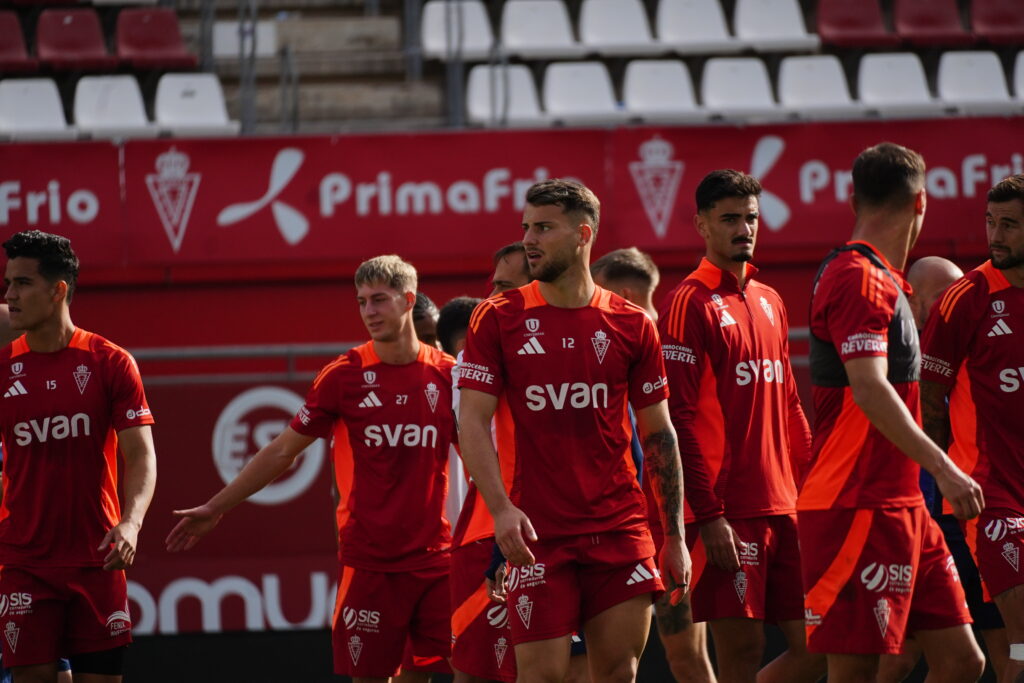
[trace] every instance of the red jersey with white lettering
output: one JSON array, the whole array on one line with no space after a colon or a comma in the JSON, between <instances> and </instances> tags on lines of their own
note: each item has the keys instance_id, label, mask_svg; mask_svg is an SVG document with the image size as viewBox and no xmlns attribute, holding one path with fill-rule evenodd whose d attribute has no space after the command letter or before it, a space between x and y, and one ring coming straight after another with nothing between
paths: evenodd
<instances>
[{"instance_id":1,"label":"red jersey with white lettering","mask_svg":"<svg viewBox=\"0 0 1024 683\"><path fill-rule=\"evenodd\" d=\"M515 466L510 498L528 515L541 540L618 530L636 530L647 535L646 502L639 486L631 451L632 429L627 410L627 401L638 411L668 397L656 328L643 310L599 286L587 306L571 309L548 306L537 282L495 296L480 304L471 318L459 386L507 398L514 426Z\"/></svg>"},{"instance_id":2,"label":"red jersey with white lettering","mask_svg":"<svg viewBox=\"0 0 1024 683\"><path fill-rule=\"evenodd\" d=\"M314 437L333 438L335 476L340 498L337 514L342 565L380 572L396 572L447 566L450 546L449 524L444 517L449 447L455 441L455 423L451 408L451 371L455 359L435 348L421 343L416 361L402 366L382 363L371 341L347 352L321 370L291 426L296 432Z\"/></svg>"},{"instance_id":3,"label":"red jersey with white lettering","mask_svg":"<svg viewBox=\"0 0 1024 683\"><path fill-rule=\"evenodd\" d=\"M659 326L670 393L669 403L683 461L686 496L698 524L723 516L733 519L794 514L796 500L795 469L799 471L810 460L810 431L800 404L789 358L787 312L776 290L752 279L757 269L746 263L745 286L741 289L735 275L719 268L706 259L674 290L659 313Z\"/></svg>"},{"instance_id":4,"label":"red jersey with white lettering","mask_svg":"<svg viewBox=\"0 0 1024 683\"><path fill-rule=\"evenodd\" d=\"M952 387L949 406L952 437L948 453L956 464L978 481L983 488L986 507L1024 510L1024 441L1019 423L1024 415L1024 289L1012 286L1003 273L988 261L950 286L932 309L922 340L922 379Z\"/></svg>"},{"instance_id":5,"label":"red jersey with white lettering","mask_svg":"<svg viewBox=\"0 0 1024 683\"><path fill-rule=\"evenodd\" d=\"M860 408L855 404L843 364L855 358L880 356L888 359L888 379L920 426L919 379L920 356L916 329L906 296L912 291L901 275L873 246L865 242L851 242L831 254L819 272L811 301L811 368L815 414L812 464L798 497L798 510L905 507L924 504L919 485L919 467L874 427Z\"/></svg>"},{"instance_id":6,"label":"red jersey with white lettering","mask_svg":"<svg viewBox=\"0 0 1024 683\"><path fill-rule=\"evenodd\" d=\"M117 431L153 423L137 365L128 352L96 334L76 328L67 347L52 353L33 352L23 335L0 352L0 367L8 374L0 404L0 434L3 444L3 499L0 505L0 565L75 567L102 566L109 549L97 549L106 533L121 520L117 489Z\"/></svg>"}]
</instances>

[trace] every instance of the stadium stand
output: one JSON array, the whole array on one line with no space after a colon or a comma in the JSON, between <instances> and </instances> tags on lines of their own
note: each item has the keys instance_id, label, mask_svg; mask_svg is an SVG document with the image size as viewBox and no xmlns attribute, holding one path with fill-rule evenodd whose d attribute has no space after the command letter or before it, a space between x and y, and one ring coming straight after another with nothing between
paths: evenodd
<instances>
[{"instance_id":1,"label":"stadium stand","mask_svg":"<svg viewBox=\"0 0 1024 683\"><path fill-rule=\"evenodd\" d=\"M470 71L467 90L467 113L470 122L483 125L496 125L503 124L525 126L546 124L549 118L541 111L533 75L526 66L513 64L506 66L475 65ZM502 81L507 78L507 84Z\"/></svg>"},{"instance_id":2,"label":"stadium stand","mask_svg":"<svg viewBox=\"0 0 1024 683\"><path fill-rule=\"evenodd\" d=\"M705 65L701 85L701 100L710 113L725 120L734 120L738 118L748 121L779 121L788 117L788 112L780 107L774 99L767 69L763 61L755 57L716 57L708 60Z\"/></svg>"},{"instance_id":3,"label":"stadium stand","mask_svg":"<svg viewBox=\"0 0 1024 683\"><path fill-rule=\"evenodd\" d=\"M748 48L746 44L729 33L724 13L718 0L662 0L658 4L656 19L657 36L660 42L675 53L684 55L691 54L735 53Z\"/></svg>"},{"instance_id":4,"label":"stadium stand","mask_svg":"<svg viewBox=\"0 0 1024 683\"><path fill-rule=\"evenodd\" d=\"M36 35L36 48L38 58L43 65L55 70L94 71L110 71L118 66L118 58L108 53L98 15L93 8L71 9L54 9L45 9L39 16Z\"/></svg>"},{"instance_id":5,"label":"stadium stand","mask_svg":"<svg viewBox=\"0 0 1024 683\"><path fill-rule=\"evenodd\" d=\"M788 56L781 61L778 82L779 101L784 107L797 113L802 119L835 119L864 117L867 108L851 98L847 82L839 60L835 55Z\"/></svg>"},{"instance_id":6,"label":"stadium stand","mask_svg":"<svg viewBox=\"0 0 1024 683\"><path fill-rule=\"evenodd\" d=\"M175 135L188 136L216 136L238 134L240 127L239 121L229 119L220 82L214 74L200 73L177 74L171 73L162 76L158 83L154 108L156 122L159 127Z\"/></svg>"},{"instance_id":7,"label":"stadium stand","mask_svg":"<svg viewBox=\"0 0 1024 683\"><path fill-rule=\"evenodd\" d=\"M446 0L430 0L423 5L421 38L423 53L427 58L448 59L457 53L463 60L475 61L487 58L491 51L494 41L494 37L484 4L479 0L461 0L457 2L446 2ZM449 45L448 36L453 37Z\"/></svg>"},{"instance_id":8,"label":"stadium stand","mask_svg":"<svg viewBox=\"0 0 1024 683\"><path fill-rule=\"evenodd\" d=\"M697 104L691 78L685 64L678 60L633 60L628 65L625 72L623 89L625 109L631 118L637 118L649 123L674 123L703 122L709 118L709 114Z\"/></svg>"},{"instance_id":9,"label":"stadium stand","mask_svg":"<svg viewBox=\"0 0 1024 683\"><path fill-rule=\"evenodd\" d=\"M802 12L798 0L737 0L735 9L734 22L735 32L738 38L748 42L759 52L794 51L816 50L820 43L818 36L807 32Z\"/></svg>"},{"instance_id":10,"label":"stadium stand","mask_svg":"<svg viewBox=\"0 0 1024 683\"><path fill-rule=\"evenodd\" d=\"M840 47L895 47L901 43L901 38L887 29L884 23L881 8L876 0L861 0L857 2L846 0L819 0L817 7L817 30L822 44Z\"/></svg>"},{"instance_id":11,"label":"stadium stand","mask_svg":"<svg viewBox=\"0 0 1024 683\"><path fill-rule=\"evenodd\" d=\"M17 73L32 72L38 70L38 61L28 55L20 22L16 13L9 10L2 10L0 14L0 73Z\"/></svg>"},{"instance_id":12,"label":"stadium stand","mask_svg":"<svg viewBox=\"0 0 1024 683\"><path fill-rule=\"evenodd\" d=\"M1017 101L1024 103L1024 51L1020 51L1016 56L1014 70L1014 91Z\"/></svg>"},{"instance_id":13,"label":"stadium stand","mask_svg":"<svg viewBox=\"0 0 1024 683\"><path fill-rule=\"evenodd\" d=\"M68 125L56 83L51 78L26 78L0 80L0 137L16 141L35 140L69 140L77 137L77 128Z\"/></svg>"},{"instance_id":14,"label":"stadium stand","mask_svg":"<svg viewBox=\"0 0 1024 683\"><path fill-rule=\"evenodd\" d=\"M933 98L929 90L922 62L915 53L880 53L866 55L861 59L858 77L859 101L880 113L883 117L904 118L942 116L945 106Z\"/></svg>"},{"instance_id":15,"label":"stadium stand","mask_svg":"<svg viewBox=\"0 0 1024 683\"><path fill-rule=\"evenodd\" d=\"M894 22L897 34L912 45L919 46L964 46L974 43L974 38L962 25L956 0L895 0L894 11Z\"/></svg>"},{"instance_id":16,"label":"stadium stand","mask_svg":"<svg viewBox=\"0 0 1024 683\"><path fill-rule=\"evenodd\" d=\"M567 8L562 0L510 0L503 5L501 34L503 49L510 54L526 59L564 59L582 57L586 50L575 40Z\"/></svg>"},{"instance_id":17,"label":"stadium stand","mask_svg":"<svg viewBox=\"0 0 1024 683\"><path fill-rule=\"evenodd\" d=\"M646 13L640 0L584 0L580 10L579 29L581 41L584 47L603 56L637 56L658 54L665 51L664 46L654 41Z\"/></svg>"},{"instance_id":18,"label":"stadium stand","mask_svg":"<svg viewBox=\"0 0 1024 683\"><path fill-rule=\"evenodd\" d=\"M978 38L993 44L1008 44L1012 45L1024 43L1024 13L1019 2L1015 0L971 0L971 19L973 31Z\"/></svg>"},{"instance_id":19,"label":"stadium stand","mask_svg":"<svg viewBox=\"0 0 1024 683\"><path fill-rule=\"evenodd\" d=\"M621 122L627 118L625 112L618 107L609 73L604 63L596 61L550 64L545 75L542 97L545 111L553 120L568 124L584 125Z\"/></svg>"},{"instance_id":20,"label":"stadium stand","mask_svg":"<svg viewBox=\"0 0 1024 683\"><path fill-rule=\"evenodd\" d=\"M1003 69L998 57L994 52L986 51L945 52L941 57L938 70L938 93L942 101L956 107L962 113L972 115L1002 115L1022 112L1020 104L1011 99Z\"/></svg>"},{"instance_id":21,"label":"stadium stand","mask_svg":"<svg viewBox=\"0 0 1024 683\"><path fill-rule=\"evenodd\" d=\"M135 77L131 75L114 75L109 76L87 76L80 79L76 87L74 101L74 121L80 131L94 138L115 139L156 137L160 130L147 119L142 93Z\"/></svg>"},{"instance_id":22,"label":"stadium stand","mask_svg":"<svg viewBox=\"0 0 1024 683\"><path fill-rule=\"evenodd\" d=\"M118 58L135 69L177 70L195 68L197 61L196 57L186 49L182 40L177 16L174 10L167 8L129 8L121 10L117 18L116 40Z\"/></svg>"}]
</instances>

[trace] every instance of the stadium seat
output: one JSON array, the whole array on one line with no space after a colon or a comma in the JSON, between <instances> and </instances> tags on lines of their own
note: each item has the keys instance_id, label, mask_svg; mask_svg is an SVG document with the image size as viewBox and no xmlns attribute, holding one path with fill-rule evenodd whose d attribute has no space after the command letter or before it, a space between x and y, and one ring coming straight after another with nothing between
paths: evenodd
<instances>
[{"instance_id":1,"label":"stadium seat","mask_svg":"<svg viewBox=\"0 0 1024 683\"><path fill-rule=\"evenodd\" d=\"M881 53L865 55L860 61L858 77L859 100L869 108L888 118L907 118L937 116L943 115L945 106L931 97L920 58L915 53Z\"/></svg>"},{"instance_id":2,"label":"stadium seat","mask_svg":"<svg viewBox=\"0 0 1024 683\"><path fill-rule=\"evenodd\" d=\"M811 56L796 56L784 58L781 63L778 82L779 100L783 107L796 112L803 118L815 119L855 118L864 116L866 109L862 104L851 99L846 78L838 58L832 54Z\"/></svg>"},{"instance_id":3,"label":"stadium seat","mask_svg":"<svg viewBox=\"0 0 1024 683\"><path fill-rule=\"evenodd\" d=\"M191 73L175 74L163 74L158 83L154 107L156 123L160 128L178 136L213 136L237 134L240 127L237 121L229 120L220 82L215 74L205 73Z\"/></svg>"},{"instance_id":4,"label":"stadium seat","mask_svg":"<svg viewBox=\"0 0 1024 683\"><path fill-rule=\"evenodd\" d=\"M239 21L216 21L213 25L213 56L218 59L228 58L238 60L240 53L242 38L239 33ZM260 20L256 22L254 31L246 33L244 37L244 50L250 50L253 34L256 40L256 58L271 58L278 55L278 22L273 20Z\"/></svg>"},{"instance_id":5,"label":"stadium seat","mask_svg":"<svg viewBox=\"0 0 1024 683\"><path fill-rule=\"evenodd\" d=\"M965 114L978 115L1019 113L1021 109L1020 103L1011 100L1002 66L996 53L988 51L960 51L943 53L940 59L938 71L938 94L940 99Z\"/></svg>"},{"instance_id":6,"label":"stadium seat","mask_svg":"<svg viewBox=\"0 0 1024 683\"><path fill-rule=\"evenodd\" d=\"M129 75L89 76L80 78L76 86L74 102L74 122L81 131L95 138L125 138L156 137L160 129L148 121L140 88L134 76Z\"/></svg>"},{"instance_id":7,"label":"stadium seat","mask_svg":"<svg viewBox=\"0 0 1024 683\"><path fill-rule=\"evenodd\" d=\"M584 49L574 38L568 11L563 0L508 0L503 7L502 22L502 46L508 53L527 59L560 59L581 57L584 53Z\"/></svg>"},{"instance_id":8,"label":"stadium seat","mask_svg":"<svg viewBox=\"0 0 1024 683\"><path fill-rule=\"evenodd\" d=\"M7 79L0 81L0 137L13 140L67 140L77 138L77 129L67 124L56 83L50 78L32 78L30 79Z\"/></svg>"},{"instance_id":9,"label":"stadium seat","mask_svg":"<svg viewBox=\"0 0 1024 683\"><path fill-rule=\"evenodd\" d=\"M971 18L973 30L977 37L994 44L1017 44L1024 43L1024 14L1019 0L972 0L971 7Z\"/></svg>"},{"instance_id":10,"label":"stadium seat","mask_svg":"<svg viewBox=\"0 0 1024 683\"><path fill-rule=\"evenodd\" d=\"M737 0L734 15L734 31L738 38L751 44L755 50L764 52L779 51L802 51L815 49L821 44L817 35L807 33L801 9L797 0Z\"/></svg>"},{"instance_id":11,"label":"stadium seat","mask_svg":"<svg viewBox=\"0 0 1024 683\"><path fill-rule=\"evenodd\" d=\"M117 55L124 62L137 69L181 69L194 68L197 64L197 58L186 50L181 35L177 16L174 10L169 8L127 8L118 13L116 31Z\"/></svg>"},{"instance_id":12,"label":"stadium seat","mask_svg":"<svg viewBox=\"0 0 1024 683\"><path fill-rule=\"evenodd\" d=\"M848 0L819 0L817 7L817 30L822 43L842 47L895 47L902 42L900 37L887 30L883 22L882 12L877 0L859 0L855 2Z\"/></svg>"},{"instance_id":13,"label":"stadium seat","mask_svg":"<svg viewBox=\"0 0 1024 683\"><path fill-rule=\"evenodd\" d=\"M704 121L709 118L709 114L697 104L690 75L684 63L679 60L633 60L628 65L624 75L623 96L626 111L630 117L640 118L648 122L662 122L666 123Z\"/></svg>"},{"instance_id":14,"label":"stadium seat","mask_svg":"<svg viewBox=\"0 0 1024 683\"><path fill-rule=\"evenodd\" d=\"M974 37L963 28L956 0L895 0L894 11L894 21L896 32L903 39L916 46L955 46L968 45L974 43Z\"/></svg>"},{"instance_id":15,"label":"stadium seat","mask_svg":"<svg viewBox=\"0 0 1024 683\"><path fill-rule=\"evenodd\" d=\"M36 41L37 56L42 64L51 68L61 70L96 71L113 70L118 64L118 59L108 53L96 10L89 9L47 9L40 14L37 26Z\"/></svg>"},{"instance_id":16,"label":"stadium seat","mask_svg":"<svg viewBox=\"0 0 1024 683\"><path fill-rule=\"evenodd\" d=\"M775 102L766 66L761 59L754 57L742 57L738 58L718 57L709 59L705 64L701 85L701 97L704 107L712 114L730 120L755 121L778 121L789 117L789 113Z\"/></svg>"},{"instance_id":17,"label":"stadium seat","mask_svg":"<svg viewBox=\"0 0 1024 683\"><path fill-rule=\"evenodd\" d=\"M579 28L580 40L588 52L596 52L604 56L638 56L659 54L665 52L667 48L653 40L645 9L639 0L584 0L580 11Z\"/></svg>"},{"instance_id":18,"label":"stadium seat","mask_svg":"<svg viewBox=\"0 0 1024 683\"><path fill-rule=\"evenodd\" d=\"M545 111L551 119L569 124L590 124L619 122L626 119L626 114L617 105L609 72L602 62L583 62L553 63L546 69L542 97Z\"/></svg>"},{"instance_id":19,"label":"stadium seat","mask_svg":"<svg viewBox=\"0 0 1024 683\"><path fill-rule=\"evenodd\" d=\"M424 56L428 58L446 60L450 56L460 52L463 60L477 61L489 57L494 46L494 36L484 3L480 0L428 0L422 8L421 43Z\"/></svg>"},{"instance_id":20,"label":"stadium seat","mask_svg":"<svg viewBox=\"0 0 1024 683\"><path fill-rule=\"evenodd\" d=\"M12 11L0 11L0 73L30 72L38 69L38 61L28 55L25 44L20 22L16 14Z\"/></svg>"},{"instance_id":21,"label":"stadium seat","mask_svg":"<svg viewBox=\"0 0 1024 683\"><path fill-rule=\"evenodd\" d=\"M739 52L747 47L745 43L729 34L724 13L718 0L662 0L658 5L656 23L658 40L666 47L679 54L706 54Z\"/></svg>"},{"instance_id":22,"label":"stadium seat","mask_svg":"<svg viewBox=\"0 0 1024 683\"><path fill-rule=\"evenodd\" d=\"M541 112L535 83L531 71L524 65L493 66L477 65L470 70L467 87L467 117L470 122L488 126L507 124L511 126L534 126L548 123L548 118Z\"/></svg>"},{"instance_id":23,"label":"stadium seat","mask_svg":"<svg viewBox=\"0 0 1024 683\"><path fill-rule=\"evenodd\" d=\"M1018 101L1024 101L1024 49L1016 55L1014 70L1014 93Z\"/></svg>"}]
</instances>

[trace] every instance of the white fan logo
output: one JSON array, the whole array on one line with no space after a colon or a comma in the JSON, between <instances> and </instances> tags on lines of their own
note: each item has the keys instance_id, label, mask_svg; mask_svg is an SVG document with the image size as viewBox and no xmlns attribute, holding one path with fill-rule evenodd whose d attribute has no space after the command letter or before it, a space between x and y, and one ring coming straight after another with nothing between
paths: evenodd
<instances>
[{"instance_id":1,"label":"white fan logo","mask_svg":"<svg viewBox=\"0 0 1024 683\"><path fill-rule=\"evenodd\" d=\"M764 136L755 144L750 166L750 174L759 180L770 172L786 147L783 139L777 136ZM764 188L759 200L760 212L765 224L770 230L778 231L789 221L791 214L788 206L780 197Z\"/></svg>"},{"instance_id":2,"label":"white fan logo","mask_svg":"<svg viewBox=\"0 0 1024 683\"><path fill-rule=\"evenodd\" d=\"M217 218L217 225L227 226L241 221L257 213L269 204L277 226L284 240L290 245L294 245L303 240L309 231L309 222L296 208L276 199L294 177L304 161L304 152L295 148L285 148L278 152L272 164L268 188L264 195L258 200L230 205L220 212Z\"/></svg>"}]
</instances>

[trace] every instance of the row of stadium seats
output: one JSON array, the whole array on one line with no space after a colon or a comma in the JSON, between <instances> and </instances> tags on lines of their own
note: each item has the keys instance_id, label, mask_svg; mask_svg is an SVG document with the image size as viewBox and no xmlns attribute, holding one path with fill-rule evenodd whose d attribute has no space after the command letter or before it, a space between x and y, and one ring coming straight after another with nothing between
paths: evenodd
<instances>
[{"instance_id":1,"label":"row of stadium seats","mask_svg":"<svg viewBox=\"0 0 1024 683\"><path fill-rule=\"evenodd\" d=\"M682 123L720 119L736 122L779 121L794 118L814 120L864 117L871 114L887 118L943 116L953 112L968 115L1010 115L1024 113L1024 50L1017 55L1015 67L1015 99L1010 96L1001 63L995 53L984 51L955 51L941 55L938 72L938 97L932 97L920 58L914 53L866 54L859 63L857 99L852 98L841 63L834 55L794 56L781 59L776 99L765 63L759 57L718 57L707 59L702 75L698 103L689 71L682 60L632 60L625 69L621 100L616 97L609 71L602 62L554 62L546 68L540 100L531 70L525 65L492 66L479 64L470 70L467 87L467 117L472 123L486 125L598 124L637 120Z\"/></svg>"},{"instance_id":2,"label":"row of stadium seats","mask_svg":"<svg viewBox=\"0 0 1024 683\"><path fill-rule=\"evenodd\" d=\"M215 74L201 73L168 74L162 76L158 82L154 106L155 122L149 122L138 82L133 75L85 76L77 81L74 99L74 125L68 125L56 83L49 78L5 79L0 82L0 138L15 140L56 140L82 138L113 139L167 135L194 137L236 135L239 130L239 122L229 120L220 83Z\"/></svg>"},{"instance_id":3,"label":"row of stadium seats","mask_svg":"<svg viewBox=\"0 0 1024 683\"><path fill-rule=\"evenodd\" d=\"M118 12L114 55L108 51L98 14L91 8L47 9L40 13L36 27L34 58L27 49L18 15L12 11L0 11L0 73L26 73L36 71L42 67L59 71L112 71L122 65L135 69L181 69L194 68L198 60L184 47L176 12L167 8L129 8Z\"/></svg>"},{"instance_id":4,"label":"row of stadium seats","mask_svg":"<svg viewBox=\"0 0 1024 683\"><path fill-rule=\"evenodd\" d=\"M62 6L82 4L92 4L98 6L148 5L157 5L159 0L46 0L1 0L0 5L5 5L33 8L43 6Z\"/></svg>"},{"instance_id":5,"label":"row of stadium seats","mask_svg":"<svg viewBox=\"0 0 1024 683\"><path fill-rule=\"evenodd\" d=\"M896 33L886 30L878 0L818 0L817 15L819 35L808 33L798 0L736 0L732 20L734 32L730 33L720 0L658 0L654 33L641 0L582 0L577 30L575 34L564 0L507 0L502 8L498 46L483 0L428 0L422 10L421 41L425 57L445 60L454 57L453 43L460 43L461 59L471 61L486 60L495 50L526 59L568 59L595 53L604 56L648 56L667 53L686 54L734 53L749 49L761 52L814 51L822 42L839 46L892 47L900 44L961 46L984 40L995 43L1024 43L1024 8L1019 0L972 0L972 33L962 26L956 0L895 0L894 17Z\"/></svg>"}]
</instances>

